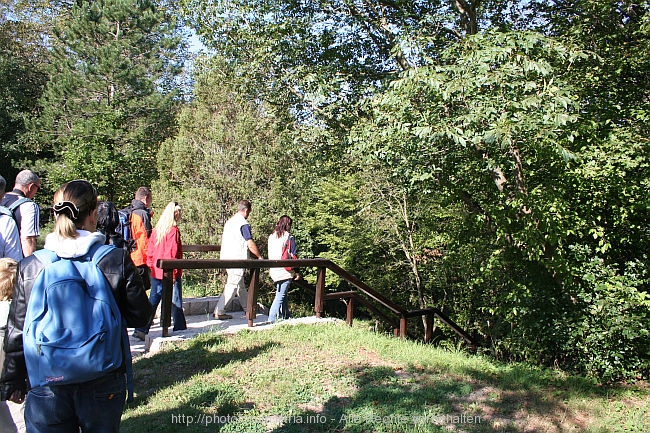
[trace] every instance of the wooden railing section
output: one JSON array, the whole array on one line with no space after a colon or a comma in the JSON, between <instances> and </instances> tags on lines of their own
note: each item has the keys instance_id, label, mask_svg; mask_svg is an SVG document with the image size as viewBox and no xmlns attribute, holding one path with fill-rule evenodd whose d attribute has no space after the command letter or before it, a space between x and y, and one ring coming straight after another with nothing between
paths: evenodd
<instances>
[{"instance_id":1,"label":"wooden railing section","mask_svg":"<svg viewBox=\"0 0 650 433\"><path fill-rule=\"evenodd\" d=\"M254 259L242 260L198 259L184 260L172 259L158 260L157 266L164 270L163 285L163 294L161 302L161 323L163 336L169 336L168 330L171 325L172 275L173 269L216 269L239 268L250 269L251 273L246 310L248 325L252 327L256 317L260 270L273 267L283 267L288 266L302 268L310 267L317 269L317 278L315 288L303 280L294 281L298 285L315 291L314 311L317 317L322 317L324 310L324 303L329 300L342 299L347 303L346 322L351 325L353 321L355 302L359 302L392 326L395 335L403 338L407 337L407 322L409 318L425 317L427 322L427 333L424 337L425 341L430 341L432 337L433 322L435 317L448 326L469 344L472 349L476 347L474 339L440 310L433 307L415 310L407 310L371 288L356 277L329 260L320 258L311 259L283 260ZM328 269L353 286L355 290L325 293L325 277ZM183 245L183 252L200 252L219 251L219 245Z\"/></svg>"}]
</instances>

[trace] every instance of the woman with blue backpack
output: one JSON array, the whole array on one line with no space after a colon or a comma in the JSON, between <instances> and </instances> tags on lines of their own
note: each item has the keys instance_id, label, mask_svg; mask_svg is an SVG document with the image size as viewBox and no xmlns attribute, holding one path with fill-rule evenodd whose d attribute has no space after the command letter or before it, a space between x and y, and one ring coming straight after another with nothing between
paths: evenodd
<instances>
[{"instance_id":1,"label":"woman with blue backpack","mask_svg":"<svg viewBox=\"0 0 650 433\"><path fill-rule=\"evenodd\" d=\"M19 403L25 399L25 420L29 433L69 432L74 433L118 433L126 396L126 378L128 338L124 327L144 326L151 316L152 310L141 281L127 251L105 244L104 234L97 232L97 192L88 181L76 180L62 185L54 194L55 231L46 237L45 247L19 262L14 299L11 304L5 339L6 358L0 381L1 398Z\"/></svg>"}]
</instances>

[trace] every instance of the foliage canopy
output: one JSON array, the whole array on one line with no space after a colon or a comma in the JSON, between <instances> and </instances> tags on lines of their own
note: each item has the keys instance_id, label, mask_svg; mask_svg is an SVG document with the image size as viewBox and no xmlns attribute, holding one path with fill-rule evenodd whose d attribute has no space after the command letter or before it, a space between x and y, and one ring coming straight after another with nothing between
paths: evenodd
<instances>
[{"instance_id":1,"label":"foliage canopy","mask_svg":"<svg viewBox=\"0 0 650 433\"><path fill-rule=\"evenodd\" d=\"M75 176L89 178L107 198L123 203L140 184L153 184L155 207L174 199L184 203L184 242L218 243L223 223L242 197L253 201L251 220L260 247L280 214L291 214L301 257L327 256L407 308L437 306L461 324L497 357L558 366L609 380L649 377L650 371L650 301L648 294L650 183L650 3L595 0L576 2L304 0L232 1L92 0L29 3L5 0L0 31L1 156L12 160L12 169L28 165L42 172L52 187ZM194 95L184 100L181 72L185 59L183 25L189 25L211 52L193 64ZM435 329L438 341L449 337L444 329Z\"/></svg>"}]
</instances>

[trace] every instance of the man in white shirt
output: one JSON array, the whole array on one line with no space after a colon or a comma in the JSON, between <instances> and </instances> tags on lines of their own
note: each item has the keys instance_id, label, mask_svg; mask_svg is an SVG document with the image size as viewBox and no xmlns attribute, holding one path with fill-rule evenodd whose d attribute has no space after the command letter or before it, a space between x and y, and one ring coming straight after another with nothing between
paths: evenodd
<instances>
[{"instance_id":1,"label":"man in white shirt","mask_svg":"<svg viewBox=\"0 0 650 433\"><path fill-rule=\"evenodd\" d=\"M18 262L23 258L23 254L20 239L18 228L11 211L7 207L0 206L0 258L10 258ZM5 194L6 180L0 175L0 201Z\"/></svg>"},{"instance_id":2,"label":"man in white shirt","mask_svg":"<svg viewBox=\"0 0 650 433\"><path fill-rule=\"evenodd\" d=\"M38 205L32 200L42 185L39 176L31 170L23 170L17 174L13 191L6 193L0 202L0 205L8 208L13 212L14 218L18 226L23 256L26 257L30 255L36 250L37 244L37 239L40 235L40 229L39 225L40 217L40 210Z\"/></svg>"},{"instance_id":3,"label":"man in white shirt","mask_svg":"<svg viewBox=\"0 0 650 433\"><path fill-rule=\"evenodd\" d=\"M238 212L234 215L225 223L222 237L220 257L223 260L237 260L248 259L248 255L249 251L259 259L263 259L255 243L252 238L251 228L247 220L251 210L251 203L247 200L241 200L238 205ZM226 309L231 305L236 293L239 298L240 303L243 309L246 309L248 294L244 284L244 269L226 269L228 277L223 293L220 297L214 312L214 316L221 320L233 318L226 314Z\"/></svg>"}]
</instances>

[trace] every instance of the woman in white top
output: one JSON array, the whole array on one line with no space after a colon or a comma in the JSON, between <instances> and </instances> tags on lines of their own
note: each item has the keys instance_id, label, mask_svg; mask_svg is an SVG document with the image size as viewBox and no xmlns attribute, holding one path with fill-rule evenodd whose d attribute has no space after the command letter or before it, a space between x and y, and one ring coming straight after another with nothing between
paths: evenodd
<instances>
[{"instance_id":1,"label":"woman in white top","mask_svg":"<svg viewBox=\"0 0 650 433\"><path fill-rule=\"evenodd\" d=\"M268 242L268 251L269 259L276 260L291 258L297 258L296 251L296 246L294 238L290 233L292 223L292 219L287 215L283 215L278 221L273 232L269 237ZM300 277L297 273L294 276L292 268L270 268L269 273L276 287L276 295L269 312L269 321L273 323L280 317L287 320L290 317L287 294L291 281Z\"/></svg>"}]
</instances>

